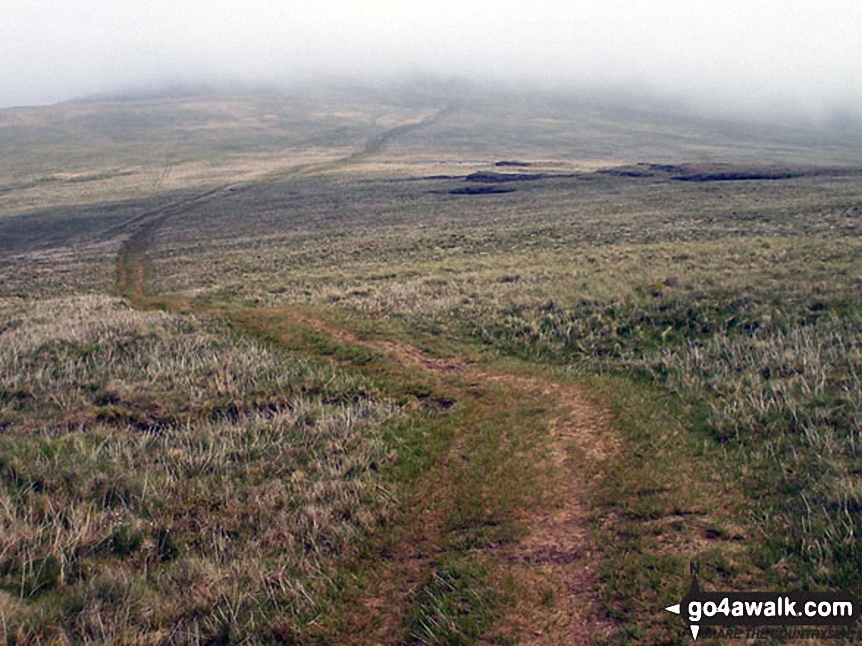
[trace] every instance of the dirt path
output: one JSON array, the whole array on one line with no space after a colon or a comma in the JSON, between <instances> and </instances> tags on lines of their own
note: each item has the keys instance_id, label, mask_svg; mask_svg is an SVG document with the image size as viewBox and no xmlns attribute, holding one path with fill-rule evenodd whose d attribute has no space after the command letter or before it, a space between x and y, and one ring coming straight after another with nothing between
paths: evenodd
<instances>
[{"instance_id":1,"label":"dirt path","mask_svg":"<svg viewBox=\"0 0 862 646\"><path fill-rule=\"evenodd\" d=\"M133 232L121 246L117 260L117 275L115 291L116 295L125 297L137 304L142 304L145 295L144 290L146 275L146 254L152 245L155 234L165 221L184 212L191 207L222 194L230 188L229 186L220 186L176 201L164 207L143 213L121 225L125 228L133 228ZM114 229L102 233L104 238L114 234Z\"/></svg>"},{"instance_id":2,"label":"dirt path","mask_svg":"<svg viewBox=\"0 0 862 646\"><path fill-rule=\"evenodd\" d=\"M503 622L503 633L514 636L520 644L584 644L597 637L608 637L615 632L615 626L603 615L597 593L595 545L591 532L584 492L589 483L589 470L583 465L599 463L617 452L618 444L609 413L590 397L583 387L558 383L542 378L505 374L482 374L485 380L498 381L536 397L550 397L555 405L548 419L550 430L546 456L556 477L546 485L553 492L550 504L523 510L522 524L531 530L520 540L499 550L498 557L509 564L510 574L522 583L528 594L521 598ZM555 591L553 597L548 599L548 589Z\"/></svg>"},{"instance_id":3,"label":"dirt path","mask_svg":"<svg viewBox=\"0 0 862 646\"><path fill-rule=\"evenodd\" d=\"M332 334L344 342L357 343L391 354L400 362L438 373L453 373L481 385L493 383L536 399L549 398L554 404L548 419L550 430L544 458L555 475L553 481L544 483L549 504L523 510L519 521L529 531L517 541L493 550L493 556L524 591L509 613L491 632L503 634L521 644L584 644L595 638L612 636L617 628L603 615L597 593L595 546L591 535L587 504L584 498L589 470L582 467L585 460L594 463L608 458L618 450L618 438L613 430L610 413L591 398L585 388L571 384L561 384L546 378L484 371L454 359L440 359L407 344L390 341L363 341L342 330L331 330ZM376 643L397 644L400 637L397 629L399 616L386 620ZM418 561L414 539L398 561L402 564Z\"/></svg>"},{"instance_id":4,"label":"dirt path","mask_svg":"<svg viewBox=\"0 0 862 646\"><path fill-rule=\"evenodd\" d=\"M543 420L548 429L543 452L530 456L531 464L550 476L542 484L542 503L518 510L514 522L527 530L516 540L483 549L502 577L516 581L520 592L506 615L489 630L489 635L503 635L519 644L584 644L614 635L618 627L602 613L596 576L597 549L591 533L587 499L583 496L598 465L616 454L620 446L609 411L592 397L585 387L544 376L492 370L455 358L441 358L397 340L364 339L350 330L330 324L299 308L252 309L244 314L250 319L278 318L289 329L308 329L348 346L362 346L390 356L398 364L432 374L447 392L458 392L458 397L480 398L483 390L500 389L503 393L484 402L491 407L485 414L500 413L509 403L527 400L551 402ZM407 531L388 558L375 566L377 582L350 612L360 618L352 644L403 644L406 614L438 558L447 520L447 506L451 507L449 483L458 477L459 464L469 451L463 445L470 430L464 429L464 437L456 440L443 463L418 490L426 493L406 505ZM144 277L140 254L132 253L119 261L136 263L124 273L131 275L132 289L139 294ZM197 309L189 300L173 303L180 309Z\"/></svg>"},{"instance_id":5,"label":"dirt path","mask_svg":"<svg viewBox=\"0 0 862 646\"><path fill-rule=\"evenodd\" d=\"M518 400L551 401L545 420L549 428L543 452L533 457L539 470L553 475L542 484L544 504L519 510L516 522L528 530L517 540L487 550L503 574L517 581L522 593L504 618L488 634L508 636L519 644L584 644L614 635L618 627L602 613L595 572L597 557L584 493L598 464L616 455L620 448L610 412L591 397L586 387L532 374L490 371L457 358L440 358L401 341L364 339L348 329L330 325L308 312L289 308L262 310L265 315L286 317L294 324L326 335L342 344L365 347L387 354L400 364L430 372L464 396L465 390L454 385L454 381L471 384L465 395L492 387L501 388L504 395L492 401L498 407ZM405 599L413 599L433 565L445 519L434 501L422 501L412 512L415 518L408 536L401 541L391 559L379 566L380 589L363 599L359 612L376 617L380 625L373 637L374 644L398 644L403 642ZM448 495L445 482L454 476L452 468L444 465L426 485L444 499ZM450 452L455 457L464 451L463 442L456 441ZM457 464L459 460L452 457L444 462ZM368 643L361 636L355 643Z\"/></svg>"},{"instance_id":6,"label":"dirt path","mask_svg":"<svg viewBox=\"0 0 862 646\"><path fill-rule=\"evenodd\" d=\"M484 548L484 556L498 565L496 569L517 582L519 593L508 614L490 629L490 635L504 635L519 644L579 644L614 634L615 626L603 615L597 593L595 545L591 536L585 494L594 465L615 454L618 442L608 411L592 399L584 387L541 376L486 370L456 358L439 358L409 344L392 340L367 340L348 330L327 323L302 310L285 308L279 312L296 324L328 336L343 344L363 346L386 354L402 365L420 369L455 387L457 379L462 396L479 398L482 388L498 388L503 394L488 404L496 415L507 401L536 399L551 403L545 421L549 430L541 453L531 457L543 471L552 474L542 485L544 502L518 511L517 524L527 529L516 540ZM447 495L447 478L453 478L465 446L456 438L445 465L432 476L438 480L426 483L428 495L441 503L413 501L409 535L400 540L391 557L378 566L376 591L361 598L355 613L364 616L365 628L354 637L360 643L402 644L405 612L433 564L438 541L447 520L441 512ZM226 185L209 189L134 218L125 225L135 229L118 253L116 292L139 305L146 305L147 253L159 228L165 221L195 205L247 187ZM445 110L419 122L398 126L369 141L363 150L333 162L294 167L268 177L273 180L329 170L360 161L376 153L393 137L436 121ZM258 315L273 315L272 311L259 310ZM464 382L476 386L464 390Z\"/></svg>"}]
</instances>

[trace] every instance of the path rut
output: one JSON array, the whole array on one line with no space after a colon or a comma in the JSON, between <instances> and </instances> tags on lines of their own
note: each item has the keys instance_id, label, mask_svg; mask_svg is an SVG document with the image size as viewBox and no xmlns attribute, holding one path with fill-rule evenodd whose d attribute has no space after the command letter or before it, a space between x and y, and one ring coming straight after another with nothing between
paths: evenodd
<instances>
[{"instance_id":1,"label":"path rut","mask_svg":"<svg viewBox=\"0 0 862 646\"><path fill-rule=\"evenodd\" d=\"M491 632L504 633L520 644L585 644L597 639L608 639L616 633L617 627L601 610L596 573L597 549L591 533L587 502L584 497L593 468L584 468L612 457L619 451L619 438L614 429L611 412L592 398L587 388L577 384L560 382L544 377L503 372L489 372L457 358L440 358L411 345L399 341L362 339L350 331L329 325L303 312L299 317L303 324L346 344L361 345L393 356L397 361L445 376L451 373L480 385L495 384L520 391L536 398L549 398L555 403L547 420L550 429L545 457L551 464L556 481L545 484L552 489L550 504L522 510L521 524L529 529L525 535L515 542L493 549L493 557L505 565L525 590L532 590L535 594L525 594ZM382 626L375 640L377 644L398 644L403 637L398 630L404 619L398 611L392 612L393 605L375 595L365 600L369 612L384 612ZM421 561L433 558L432 554L422 554L421 539L412 537L395 557L396 566L416 570L409 578L416 588L422 583ZM554 590L550 600L537 590ZM432 534L434 527L425 527Z\"/></svg>"},{"instance_id":2,"label":"path rut","mask_svg":"<svg viewBox=\"0 0 862 646\"><path fill-rule=\"evenodd\" d=\"M291 315L300 323L344 343L362 345L390 355L400 363L454 378L474 380L477 384L494 384L528 394L552 399L554 404L547 420L550 429L545 457L553 467L554 481L546 484L552 491L549 504L522 510L521 522L529 530L517 541L491 549L491 556L535 593L525 593L492 630L526 644L578 644L613 634L616 626L602 614L597 592L595 546L590 530L587 502L584 497L591 471L582 466L606 459L617 451L618 442L608 410L593 400L585 387L544 377L484 370L457 358L441 358L398 340L364 340L350 331L331 326L305 312L294 310ZM224 185L187 197L129 220L124 226L135 228L118 253L116 293L140 305L145 304L146 254L151 249L156 231L169 219L196 205L247 185ZM293 167L266 177L275 180L330 170L362 160L378 152L393 137L437 121L448 109L419 122L398 126L369 141L362 150L335 162ZM373 643L386 644L401 643L404 607L394 608L384 597L398 592L384 588L381 593L359 600L366 611L381 618ZM402 544L387 567L408 569L408 586L420 586L430 554L425 554L421 536ZM550 600L534 591L550 587L555 592ZM434 532L434 519L428 519L428 532Z\"/></svg>"}]
</instances>

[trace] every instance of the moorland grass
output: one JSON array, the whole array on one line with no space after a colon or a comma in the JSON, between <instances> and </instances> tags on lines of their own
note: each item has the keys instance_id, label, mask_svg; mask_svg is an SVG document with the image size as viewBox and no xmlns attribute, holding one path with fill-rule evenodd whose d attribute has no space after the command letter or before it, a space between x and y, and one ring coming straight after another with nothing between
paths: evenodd
<instances>
[{"instance_id":1,"label":"moorland grass","mask_svg":"<svg viewBox=\"0 0 862 646\"><path fill-rule=\"evenodd\" d=\"M320 319L482 361L511 357L560 380L584 380L614 409L623 444L619 456L599 465L585 463L604 608L629 643L683 642L685 627L656 610L679 601L689 560L698 560L712 588L842 588L860 595L859 508L860 175L858 149L851 135L654 119L552 102L507 101L467 93L458 107L424 129L405 130L372 160L363 145L446 104L434 101L314 99L290 107L281 99L132 103L6 112L0 202L6 254L0 267L2 433L0 437L0 633L12 641L256 642L330 640L359 623L370 641L375 630L344 600L383 573L416 591L405 601L387 597L402 618L401 635L420 642L470 643L486 633L504 603L483 549L518 535L514 510L542 499L541 474L530 469L543 439L543 410L503 390L490 396L456 381L430 383L381 353L275 312L305 308ZM39 302L50 297L112 291L114 254L138 217L166 204L175 192L240 182L244 189L189 203L153 229L147 256L149 304L217 312L234 326L161 312L132 310L125 301L92 296ZM506 194L455 195L469 172L493 170L498 158L529 159L537 171L568 176L518 183ZM388 561L394 541L415 528L429 494L441 524L424 541L431 558L418 585ZM285 168L349 157L353 164L323 164L315 176L284 175ZM685 183L634 159L689 165ZM734 167L701 163L704 158L734 160ZM359 566L335 557L359 551ZM133 155L128 136L147 140ZM429 403L461 402L445 412Z\"/></svg>"},{"instance_id":2,"label":"moorland grass","mask_svg":"<svg viewBox=\"0 0 862 646\"><path fill-rule=\"evenodd\" d=\"M34 642L49 640L195 643L223 639L260 643L287 638L325 606L334 561L355 551L361 537L389 517L394 501L381 475L395 455L381 428L396 412L357 377L278 353L206 323L161 312L138 312L122 301L102 296L43 301L7 318L0 345L2 421L0 440L0 592L3 640Z\"/></svg>"},{"instance_id":3,"label":"moorland grass","mask_svg":"<svg viewBox=\"0 0 862 646\"><path fill-rule=\"evenodd\" d=\"M623 461L599 477L592 498L604 551L606 607L636 642L684 638L667 620L649 618L643 607L675 603L688 561L697 559L712 570L708 583L723 588L842 589L860 593L859 514L859 298L857 215L860 196L857 180L808 180L699 187L618 181L572 191L552 183L482 202L447 203L444 198L405 200L410 193L379 194L372 209L343 210L319 192L326 180L316 180L310 218L294 233L275 233L294 206L286 205L267 212L243 237L206 249L165 242L153 263L162 288L179 288L203 303L231 303L245 307L292 304L327 310L370 332L382 318L390 333L431 348L461 346L463 354L512 355L533 365L561 366L582 378L603 373L618 381L605 397L618 401L620 420L655 388L656 415L627 421L627 456L640 455L638 469ZM333 190L352 191L350 180L334 180ZM326 211L326 227L312 215ZM684 441L667 441L669 429Z\"/></svg>"}]
</instances>

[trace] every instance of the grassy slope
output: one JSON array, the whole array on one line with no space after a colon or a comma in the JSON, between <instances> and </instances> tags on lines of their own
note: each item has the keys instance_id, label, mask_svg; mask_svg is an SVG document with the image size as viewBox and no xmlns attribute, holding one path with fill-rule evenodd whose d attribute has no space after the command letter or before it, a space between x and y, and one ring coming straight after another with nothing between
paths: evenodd
<instances>
[{"instance_id":1,"label":"grassy slope","mask_svg":"<svg viewBox=\"0 0 862 646\"><path fill-rule=\"evenodd\" d=\"M380 475L394 457L381 429L395 412L368 383L322 365L283 355L241 339L228 330L168 314L131 311L124 302L104 296L45 301L21 313L3 333L3 425L0 471L4 549L0 570L5 635L28 638L154 642L174 631L176 642L215 639L221 634L268 634L290 619L317 610L323 577L334 576L333 557L350 554L361 536L393 513L392 499Z\"/></svg>"},{"instance_id":2,"label":"grassy slope","mask_svg":"<svg viewBox=\"0 0 862 646\"><path fill-rule=\"evenodd\" d=\"M408 421L390 426L397 467L386 476L402 494L402 515L371 543L364 558L337 566L339 574L316 601L337 610L330 622L305 624L315 613L277 630L318 638L352 629L360 635L447 641L518 634L496 614L515 606L523 623L565 609L548 577L531 605L515 601L528 594L516 583L538 575L499 558L492 545L522 545L526 531L518 510L544 504L562 491L548 471L534 470L548 437L548 411L559 405L524 386L496 386L480 401L459 375L427 374L362 340L398 338L448 355L519 356L529 374L547 365L551 385L590 375L591 390L615 408L621 449L604 462L576 459L593 517L593 530L602 548L596 564L606 611L621 627L616 636L646 643L682 639L682 627L654 610L679 599L688 559L700 558L710 585L746 589L770 585L858 588L859 556L853 512L858 503L859 354L858 175L844 174L762 181L691 183L665 177L594 176L518 183L514 194L463 197L439 193L462 185L461 180L402 181L413 175L464 175L503 158L542 160L530 170L561 174L635 160L696 163L691 172L708 170L703 157L746 164L810 162L848 164L854 149L808 132L781 132L782 145L772 145L777 133L645 121L560 106L501 104L482 99L425 128L388 142L386 154L324 175L274 183L185 206L153 233L152 273L156 289L188 292L163 303L214 310L248 333L313 358L332 360L405 408ZM69 256L40 252L47 280L34 280L21 261L6 263L7 285L58 292L98 288L98 280L78 285L50 270L69 268ZM350 111L341 142L357 118L373 136L375 114L390 128L410 119L390 107ZM15 186L13 208L82 199L57 191ZM239 103L219 117L238 125L238 140L249 141L237 109L260 120L260 102ZM218 180L255 176L227 163ZM414 566L403 538L418 533ZM139 175L141 194L165 189ZM505 439L515 426L522 450L513 452ZM277 316L253 309L262 305L290 306ZM283 145L264 127L261 147ZM508 364L489 364L485 371L511 376ZM312 307L310 318L294 318L296 303ZM88 180L109 192L115 177ZM142 533L143 555L160 544ZM63 221L62 211L45 211L44 222ZM360 336L341 333L344 315ZM105 217L92 230L111 229L115 221ZM421 511L438 519L426 532ZM233 157L237 164L254 157L242 150ZM47 172L34 162L29 177ZM123 110L164 111L148 105ZM9 599L13 617L24 611ZM208 152L224 144L207 139ZM47 563L36 553L27 563Z\"/></svg>"}]
</instances>

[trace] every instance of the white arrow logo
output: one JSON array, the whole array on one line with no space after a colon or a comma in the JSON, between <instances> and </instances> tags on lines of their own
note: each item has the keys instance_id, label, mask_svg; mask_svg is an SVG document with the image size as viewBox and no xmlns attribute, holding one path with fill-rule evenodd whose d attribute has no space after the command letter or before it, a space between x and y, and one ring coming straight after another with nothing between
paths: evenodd
<instances>
[{"instance_id":1,"label":"white arrow logo","mask_svg":"<svg viewBox=\"0 0 862 646\"><path fill-rule=\"evenodd\" d=\"M681 604L677 604L672 606L664 608L668 611L677 614L681 614ZM699 626L695 625L691 625L690 627L692 634L694 640L696 640L699 632Z\"/></svg>"}]
</instances>

